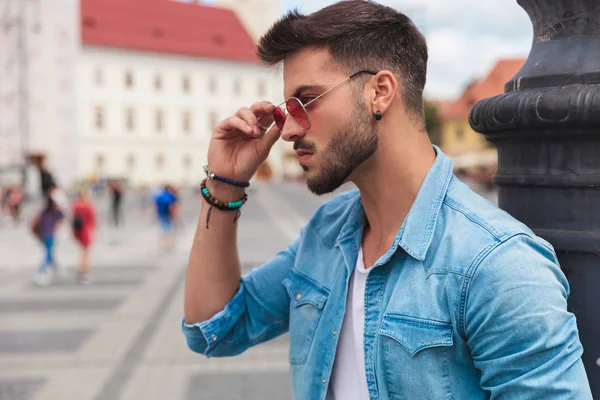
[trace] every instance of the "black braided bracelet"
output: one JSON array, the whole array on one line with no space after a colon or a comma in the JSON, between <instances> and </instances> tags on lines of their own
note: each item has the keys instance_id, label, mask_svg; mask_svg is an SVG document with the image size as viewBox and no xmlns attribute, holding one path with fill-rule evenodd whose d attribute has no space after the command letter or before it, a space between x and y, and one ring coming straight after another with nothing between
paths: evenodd
<instances>
[{"instance_id":1,"label":"black braided bracelet","mask_svg":"<svg viewBox=\"0 0 600 400\"><path fill-rule=\"evenodd\" d=\"M210 171L210 170L207 164L203 168L206 174L207 178L207 179L211 180L212 179L217 180L221 182L229 184L237 187L246 188L250 186L250 182L243 182L235 181L216 175Z\"/></svg>"},{"instance_id":2,"label":"black braided bracelet","mask_svg":"<svg viewBox=\"0 0 600 400\"><path fill-rule=\"evenodd\" d=\"M209 225L210 219L212 213L213 207L223 211L235 211L235 215L233 223L235 224L241 215L240 209L246 202L248 198L247 194L245 192L239 201L229 202L222 201L217 199L211 194L206 186L206 180L201 181L201 192L203 197L210 207L207 213L206 224L206 229L209 229Z\"/></svg>"}]
</instances>

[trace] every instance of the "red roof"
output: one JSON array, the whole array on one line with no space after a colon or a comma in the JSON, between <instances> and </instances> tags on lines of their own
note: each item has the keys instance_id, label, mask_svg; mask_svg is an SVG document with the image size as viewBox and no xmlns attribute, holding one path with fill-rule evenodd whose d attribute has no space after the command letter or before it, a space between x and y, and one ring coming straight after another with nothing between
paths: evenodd
<instances>
[{"instance_id":1,"label":"red roof","mask_svg":"<svg viewBox=\"0 0 600 400\"><path fill-rule=\"evenodd\" d=\"M230 10L196 4L188 4L167 0L81 0L81 36L83 45L89 45L161 53L175 54L206 58L231 60L257 63L256 45L234 12Z\"/></svg>"},{"instance_id":2,"label":"red roof","mask_svg":"<svg viewBox=\"0 0 600 400\"><path fill-rule=\"evenodd\" d=\"M484 99L504 93L504 86L521 68L527 59L503 59L499 60L485 78L469 83L459 98L445 109L441 116L444 120L467 118L472 107L478 102Z\"/></svg>"}]
</instances>

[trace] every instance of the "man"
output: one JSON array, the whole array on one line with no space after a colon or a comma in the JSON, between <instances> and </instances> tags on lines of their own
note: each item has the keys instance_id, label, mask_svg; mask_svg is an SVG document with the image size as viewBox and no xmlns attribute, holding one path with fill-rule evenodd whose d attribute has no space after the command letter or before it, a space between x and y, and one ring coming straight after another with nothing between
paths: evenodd
<instances>
[{"instance_id":1,"label":"man","mask_svg":"<svg viewBox=\"0 0 600 400\"><path fill-rule=\"evenodd\" d=\"M175 243L175 219L177 215L177 208L178 198L175 190L172 185L167 184L159 191L155 195L155 202L157 218L159 223L159 246L162 251L172 250Z\"/></svg>"},{"instance_id":2,"label":"man","mask_svg":"<svg viewBox=\"0 0 600 400\"><path fill-rule=\"evenodd\" d=\"M45 166L44 160L40 159L37 164L40 175L40 187L42 195L45 198L49 197L52 189L57 186L57 184L53 176Z\"/></svg>"},{"instance_id":3,"label":"man","mask_svg":"<svg viewBox=\"0 0 600 400\"><path fill-rule=\"evenodd\" d=\"M522 224L478 196L452 175L452 162L430 142L423 123L423 96L428 52L424 38L406 16L376 3L355 0L338 3L307 16L293 12L274 25L260 41L258 55L269 64L283 63L287 115L268 102L254 103L217 125L209 147L208 162L211 173L237 184L249 180L278 137L294 143L310 190L317 194L328 193L350 180L359 190L341 194L321 207L302 230L298 239L271 261L241 278L236 243L235 213L216 208L214 199L231 202L242 198L243 188L213 178L206 181L206 201L191 252L186 283L184 331L191 349L209 356L232 356L289 330L292 388L295 399L591 399L589 386L581 360L582 351L574 316L567 311L568 285L551 246ZM258 130L275 118L276 125L263 134Z\"/></svg>"},{"instance_id":4,"label":"man","mask_svg":"<svg viewBox=\"0 0 600 400\"><path fill-rule=\"evenodd\" d=\"M123 191L123 187L120 181L116 180L111 180L108 185L110 193L111 201L111 221L115 227L119 227L122 223L122 205Z\"/></svg>"}]
</instances>

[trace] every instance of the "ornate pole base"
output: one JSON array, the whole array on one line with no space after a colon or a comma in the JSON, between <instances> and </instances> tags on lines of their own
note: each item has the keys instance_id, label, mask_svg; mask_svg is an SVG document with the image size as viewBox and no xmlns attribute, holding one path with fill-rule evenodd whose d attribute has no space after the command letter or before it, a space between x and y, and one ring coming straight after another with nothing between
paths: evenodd
<instances>
[{"instance_id":1,"label":"ornate pole base","mask_svg":"<svg viewBox=\"0 0 600 400\"><path fill-rule=\"evenodd\" d=\"M580 338L584 347L583 360L595 399L600 397L600 2L596 0L517 0L531 18L534 29L534 41L526 63L513 79L505 85L505 94L477 103L470 114L470 125L496 145L498 150L498 172L493 181L499 185L499 206L531 228L540 236L552 243L571 286L569 309L577 316Z\"/></svg>"}]
</instances>

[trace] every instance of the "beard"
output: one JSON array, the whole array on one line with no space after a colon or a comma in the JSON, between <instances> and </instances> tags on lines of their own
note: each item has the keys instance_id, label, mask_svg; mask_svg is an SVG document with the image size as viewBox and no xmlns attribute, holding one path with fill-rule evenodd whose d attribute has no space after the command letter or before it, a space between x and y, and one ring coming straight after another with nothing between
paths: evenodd
<instances>
[{"instance_id":1,"label":"beard","mask_svg":"<svg viewBox=\"0 0 600 400\"><path fill-rule=\"evenodd\" d=\"M330 193L339 188L347 179L353 171L374 154L378 147L377 122L362 103L357 101L351 116L346 124L334 134L330 142L322 152L322 164L314 177L307 177L306 183L310 191L317 195Z\"/></svg>"}]
</instances>

